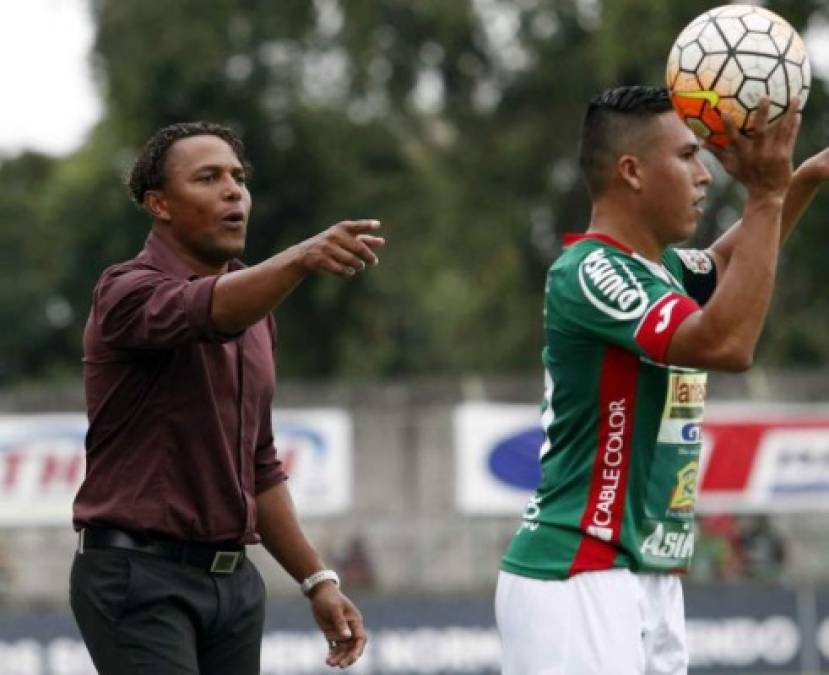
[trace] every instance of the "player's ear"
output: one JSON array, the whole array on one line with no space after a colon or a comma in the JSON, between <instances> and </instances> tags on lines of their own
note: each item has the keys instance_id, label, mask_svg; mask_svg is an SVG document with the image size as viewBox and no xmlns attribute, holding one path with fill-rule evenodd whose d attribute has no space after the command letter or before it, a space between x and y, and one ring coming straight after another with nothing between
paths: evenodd
<instances>
[{"instance_id":1,"label":"player's ear","mask_svg":"<svg viewBox=\"0 0 829 675\"><path fill-rule=\"evenodd\" d=\"M170 221L170 215L166 199L161 191L157 190L149 190L144 194L143 206L154 218L160 221Z\"/></svg>"},{"instance_id":2,"label":"player's ear","mask_svg":"<svg viewBox=\"0 0 829 675\"><path fill-rule=\"evenodd\" d=\"M639 158L634 155L626 154L619 157L616 164L616 168L619 176L630 188L638 193L642 188L642 166Z\"/></svg>"}]
</instances>

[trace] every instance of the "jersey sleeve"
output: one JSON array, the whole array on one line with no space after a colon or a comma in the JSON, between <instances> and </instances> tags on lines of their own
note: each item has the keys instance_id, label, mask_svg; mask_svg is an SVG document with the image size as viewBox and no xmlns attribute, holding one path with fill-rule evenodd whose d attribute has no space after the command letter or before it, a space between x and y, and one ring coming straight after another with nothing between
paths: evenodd
<instances>
[{"instance_id":1,"label":"jersey sleeve","mask_svg":"<svg viewBox=\"0 0 829 675\"><path fill-rule=\"evenodd\" d=\"M672 284L669 278L661 279L631 257L596 247L576 264L556 271L555 265L550 274L546 303L548 326L588 341L598 340L616 345L657 362L663 363L672 337L683 320L700 308L698 303Z\"/></svg>"},{"instance_id":2,"label":"jersey sleeve","mask_svg":"<svg viewBox=\"0 0 829 675\"><path fill-rule=\"evenodd\" d=\"M706 251L697 249L669 248L663 256L663 262L681 281L687 293L701 306L708 301L716 288L717 280L717 271L712 256Z\"/></svg>"}]
</instances>

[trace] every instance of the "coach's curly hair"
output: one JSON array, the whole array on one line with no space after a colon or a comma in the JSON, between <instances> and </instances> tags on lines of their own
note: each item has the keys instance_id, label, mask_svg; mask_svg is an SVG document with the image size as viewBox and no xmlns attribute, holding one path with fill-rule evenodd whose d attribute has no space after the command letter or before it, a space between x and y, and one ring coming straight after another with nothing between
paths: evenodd
<instances>
[{"instance_id":1,"label":"coach's curly hair","mask_svg":"<svg viewBox=\"0 0 829 675\"><path fill-rule=\"evenodd\" d=\"M229 128L219 124L201 121L173 124L159 129L145 144L125 178L131 198L138 206L142 206L147 191L160 188L164 182L165 161L168 150L176 141L193 136L206 135L217 136L229 144L244 167L247 174L251 173L251 167L246 157L244 145L240 138Z\"/></svg>"}]
</instances>

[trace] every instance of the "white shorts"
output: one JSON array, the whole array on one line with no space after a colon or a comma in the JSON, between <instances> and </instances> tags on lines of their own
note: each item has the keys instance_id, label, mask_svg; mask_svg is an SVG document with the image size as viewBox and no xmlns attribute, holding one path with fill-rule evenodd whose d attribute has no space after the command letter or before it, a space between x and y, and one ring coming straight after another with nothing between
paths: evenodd
<instances>
[{"instance_id":1,"label":"white shorts","mask_svg":"<svg viewBox=\"0 0 829 675\"><path fill-rule=\"evenodd\" d=\"M582 573L564 581L545 581L519 576L501 571L498 579L495 603L496 620L502 644L503 675L677 675L687 674L688 663L681 581L676 575L633 574L626 568Z\"/></svg>"}]
</instances>

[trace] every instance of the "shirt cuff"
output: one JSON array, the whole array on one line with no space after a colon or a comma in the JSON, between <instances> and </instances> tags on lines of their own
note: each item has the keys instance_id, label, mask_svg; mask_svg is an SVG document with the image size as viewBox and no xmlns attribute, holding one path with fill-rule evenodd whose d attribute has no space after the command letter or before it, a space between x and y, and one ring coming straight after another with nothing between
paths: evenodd
<instances>
[{"instance_id":1,"label":"shirt cuff","mask_svg":"<svg viewBox=\"0 0 829 675\"><path fill-rule=\"evenodd\" d=\"M219 274L192 281L188 289L187 296L186 312L191 328L196 336L206 341L214 343L223 343L232 341L239 338L246 330L233 334L225 334L217 331L211 316L213 293L216 284L219 278Z\"/></svg>"},{"instance_id":2,"label":"shirt cuff","mask_svg":"<svg viewBox=\"0 0 829 675\"><path fill-rule=\"evenodd\" d=\"M254 483L254 494L257 496L276 485L288 479L288 476L283 469L281 461L277 460L272 463L267 464L265 467L257 466Z\"/></svg>"}]
</instances>

